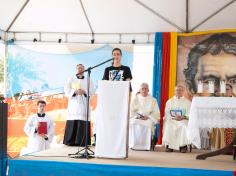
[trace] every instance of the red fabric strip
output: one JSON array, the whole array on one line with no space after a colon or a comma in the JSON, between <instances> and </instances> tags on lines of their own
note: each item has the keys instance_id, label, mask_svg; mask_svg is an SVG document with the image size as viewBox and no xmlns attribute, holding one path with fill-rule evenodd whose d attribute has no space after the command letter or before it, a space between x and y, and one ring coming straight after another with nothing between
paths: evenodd
<instances>
[{"instance_id":1,"label":"red fabric strip","mask_svg":"<svg viewBox=\"0 0 236 176\"><path fill-rule=\"evenodd\" d=\"M162 67L161 84L161 94L160 111L160 116L161 114L160 121L160 127L158 140L158 144L162 144L162 135L163 123L163 119L165 111L165 106L167 99L168 101L169 96L168 91L169 93L169 82L170 56L170 48L171 44L170 42L171 36L169 32L164 32L163 35L162 55Z\"/></svg>"}]
</instances>

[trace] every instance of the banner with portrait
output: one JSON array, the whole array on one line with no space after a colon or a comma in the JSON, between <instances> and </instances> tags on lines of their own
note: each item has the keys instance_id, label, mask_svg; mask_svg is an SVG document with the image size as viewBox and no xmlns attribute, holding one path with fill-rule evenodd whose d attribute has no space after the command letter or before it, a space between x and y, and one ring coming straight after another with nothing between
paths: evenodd
<instances>
[{"instance_id":1,"label":"banner with portrait","mask_svg":"<svg viewBox=\"0 0 236 176\"><path fill-rule=\"evenodd\" d=\"M203 33L183 34L179 34L178 39L177 69L177 84L181 84L185 86L190 97L198 92L198 83L200 80L203 84L203 95L209 95L209 89L208 85L209 81L213 81L215 86L214 87L214 94L217 96L220 90L220 82L223 81L232 85L233 89L236 82L236 33L232 32L224 32L220 33L219 32L215 33Z\"/></svg>"}]
</instances>

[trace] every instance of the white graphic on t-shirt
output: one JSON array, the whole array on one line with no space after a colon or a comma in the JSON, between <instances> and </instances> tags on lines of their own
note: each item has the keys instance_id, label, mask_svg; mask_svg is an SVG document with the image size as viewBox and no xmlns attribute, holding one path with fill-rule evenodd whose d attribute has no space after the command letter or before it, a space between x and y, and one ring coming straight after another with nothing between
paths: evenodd
<instances>
[{"instance_id":1,"label":"white graphic on t-shirt","mask_svg":"<svg viewBox=\"0 0 236 176\"><path fill-rule=\"evenodd\" d=\"M125 78L123 76L124 70L110 70L109 73L109 80L120 81L121 81Z\"/></svg>"}]
</instances>

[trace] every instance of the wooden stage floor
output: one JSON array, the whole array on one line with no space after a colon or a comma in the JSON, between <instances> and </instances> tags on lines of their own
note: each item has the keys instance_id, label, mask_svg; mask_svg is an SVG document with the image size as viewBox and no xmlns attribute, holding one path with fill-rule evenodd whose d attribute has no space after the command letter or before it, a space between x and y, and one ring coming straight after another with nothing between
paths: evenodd
<instances>
[{"instance_id":1,"label":"wooden stage floor","mask_svg":"<svg viewBox=\"0 0 236 176\"><path fill-rule=\"evenodd\" d=\"M201 153L207 152L208 151L193 149L192 153L183 153L175 152L171 153L152 151L139 151L129 150L129 157L126 159L107 159L93 158L88 160L86 159L79 159L69 158L68 155L69 154L77 153L78 147L70 147L63 145L58 146L45 151L35 153L27 156L22 156L15 159L24 160L42 160L52 161L75 162L81 163L102 164L120 165L143 166L165 167L170 168L187 168L198 169L217 170L221 170L236 171L236 162L231 155L222 155L214 157L208 158L205 160L195 160L196 156Z\"/></svg>"}]
</instances>

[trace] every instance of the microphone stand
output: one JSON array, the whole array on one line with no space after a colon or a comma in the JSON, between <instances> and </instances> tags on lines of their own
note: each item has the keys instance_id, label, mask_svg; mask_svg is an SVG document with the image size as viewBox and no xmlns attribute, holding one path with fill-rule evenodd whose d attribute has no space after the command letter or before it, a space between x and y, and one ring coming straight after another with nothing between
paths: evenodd
<instances>
[{"instance_id":1,"label":"microphone stand","mask_svg":"<svg viewBox=\"0 0 236 176\"><path fill-rule=\"evenodd\" d=\"M69 154L69 157L74 158L87 158L85 159L93 158L94 153L88 146L88 125L89 113L89 109L90 93L90 80L91 70L113 60L113 58L112 58L103 62L92 67L90 67L83 71L81 74L87 72L87 97L86 118L86 124L85 131L86 129L85 136L85 147L74 154ZM84 151L83 153L81 152Z\"/></svg>"}]
</instances>

